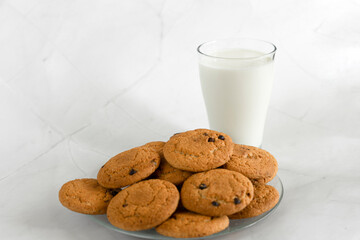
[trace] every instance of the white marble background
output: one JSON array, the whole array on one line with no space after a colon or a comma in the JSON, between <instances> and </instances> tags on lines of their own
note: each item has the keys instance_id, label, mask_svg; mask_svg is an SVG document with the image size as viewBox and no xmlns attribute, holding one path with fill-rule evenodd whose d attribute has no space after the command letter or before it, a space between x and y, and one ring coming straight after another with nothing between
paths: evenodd
<instances>
[{"instance_id":1,"label":"white marble background","mask_svg":"<svg viewBox=\"0 0 360 240\"><path fill-rule=\"evenodd\" d=\"M0 3L0 239L136 239L103 228L84 215L76 214L62 208L57 199L57 192L63 183L74 178L94 177L98 169L108 158L121 151L154 140L167 140L174 132L208 126L198 78L196 47L202 42L219 38L236 37L250 37L263 39L273 42L278 46L276 79L267 120L263 146L278 158L280 169L279 174L285 185L285 197L277 212L265 221L248 229L220 238L225 240L236 239L360 239L360 7L359 0L308 0L298 1L240 0L236 1L174 0L8 0Z\"/></svg>"}]
</instances>

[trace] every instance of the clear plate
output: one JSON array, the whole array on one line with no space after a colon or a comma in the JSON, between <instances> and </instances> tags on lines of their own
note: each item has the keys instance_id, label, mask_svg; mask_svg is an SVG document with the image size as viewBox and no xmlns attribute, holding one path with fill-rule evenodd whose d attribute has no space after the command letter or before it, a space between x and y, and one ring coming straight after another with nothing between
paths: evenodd
<instances>
[{"instance_id":1,"label":"clear plate","mask_svg":"<svg viewBox=\"0 0 360 240\"><path fill-rule=\"evenodd\" d=\"M274 212L281 202L283 197L284 192L283 185L280 178L276 175L275 178L267 184L274 187L278 190L280 197L278 202L274 208L267 212L263 214L256 217L244 219L236 220L230 220L230 224L228 228L218 233L209 236L198 238L196 239L209 239L224 235L230 233L249 227L255 224L264 219ZM127 235L141 238L146 239L169 240L174 238L163 236L157 233L154 229L139 231L128 231L120 229L110 224L107 219L106 215L90 215L91 218L101 225L107 228Z\"/></svg>"}]
</instances>

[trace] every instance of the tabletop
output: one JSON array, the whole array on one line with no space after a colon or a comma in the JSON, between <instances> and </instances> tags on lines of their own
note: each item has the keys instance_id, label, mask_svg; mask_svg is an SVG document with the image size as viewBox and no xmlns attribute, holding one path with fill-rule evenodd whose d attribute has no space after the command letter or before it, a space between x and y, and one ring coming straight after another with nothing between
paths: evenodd
<instances>
[{"instance_id":1,"label":"tabletop","mask_svg":"<svg viewBox=\"0 0 360 240\"><path fill-rule=\"evenodd\" d=\"M264 133L263 148L274 154L279 164L278 174L284 183L285 193L282 203L273 215L252 227L218 238L223 240L278 239L296 240L305 239L360 239L360 57L360 3L355 0L334 1L316 0L293 1L265 0L214 1L194 0L173 1L169 0L104 1L86 0L67 1L63 0L14 0L0 2L0 140L0 239L112 239L133 240L137 239L101 227L87 216L71 212L62 207L58 200L58 191L63 183L76 178L95 177L98 169L112 156L127 149L155 140L167 141L173 133L191 129L209 127L199 82L196 47L209 40L234 37L248 37L267 40L279 47L275 58L276 75Z\"/></svg>"}]
</instances>

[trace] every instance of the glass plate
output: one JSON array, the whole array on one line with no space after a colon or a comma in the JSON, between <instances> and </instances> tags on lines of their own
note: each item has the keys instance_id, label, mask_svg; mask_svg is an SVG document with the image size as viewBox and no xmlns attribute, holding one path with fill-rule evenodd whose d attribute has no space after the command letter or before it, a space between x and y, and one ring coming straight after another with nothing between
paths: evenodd
<instances>
[{"instance_id":1,"label":"glass plate","mask_svg":"<svg viewBox=\"0 0 360 240\"><path fill-rule=\"evenodd\" d=\"M218 233L209 236L198 238L196 239L208 239L213 238L240 230L251 226L264 219L272 213L278 207L282 200L284 192L283 185L280 178L276 175L275 178L267 184L275 187L278 191L280 196L278 202L274 208L267 212L263 214L256 217L244 219L236 220L230 220L230 224L228 228ZM157 233L154 229L139 231L128 231L120 229L111 225L107 219L106 215L90 215L91 218L101 225L112 230L122 233L126 235L137 237L145 239L169 240L174 238L163 236Z\"/></svg>"}]
</instances>

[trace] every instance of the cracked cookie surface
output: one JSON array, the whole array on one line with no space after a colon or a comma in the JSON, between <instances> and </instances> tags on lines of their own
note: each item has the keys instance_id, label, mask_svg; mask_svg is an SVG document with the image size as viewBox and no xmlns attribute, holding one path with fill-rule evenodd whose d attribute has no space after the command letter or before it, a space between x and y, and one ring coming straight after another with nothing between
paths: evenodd
<instances>
[{"instance_id":1,"label":"cracked cookie surface","mask_svg":"<svg viewBox=\"0 0 360 240\"><path fill-rule=\"evenodd\" d=\"M232 139L227 135L223 133L206 129L197 129L177 134L171 137L164 147L163 150L165 158L172 167L179 169L194 172L200 172L216 168L226 163L232 154L233 150L233 146Z\"/></svg>"},{"instance_id":2,"label":"cracked cookie surface","mask_svg":"<svg viewBox=\"0 0 360 240\"><path fill-rule=\"evenodd\" d=\"M119 154L110 159L99 171L97 177L99 184L107 188L121 188L130 185L148 177L159 167L160 163L160 155L158 151L152 146L143 145L126 151Z\"/></svg>"},{"instance_id":3,"label":"cracked cookie surface","mask_svg":"<svg viewBox=\"0 0 360 240\"><path fill-rule=\"evenodd\" d=\"M79 213L95 215L101 214L105 214L109 203L115 193L114 191L105 188L99 185L96 179L83 178L85 179L78 179L70 181L64 184L61 188L59 192L59 199L62 205L67 208L71 210Z\"/></svg>"},{"instance_id":4,"label":"cracked cookie surface","mask_svg":"<svg viewBox=\"0 0 360 240\"><path fill-rule=\"evenodd\" d=\"M130 231L135 231L149 229L154 227L160 224L170 217L176 210L179 200L179 193L175 185L167 181L156 179L151 179L134 184L118 193L112 200L109 205L107 212L108 219L111 224L119 228Z\"/></svg>"},{"instance_id":5,"label":"cracked cookie surface","mask_svg":"<svg viewBox=\"0 0 360 240\"><path fill-rule=\"evenodd\" d=\"M229 226L229 220L227 216L215 217L206 216L190 212L176 212L173 216L156 228L156 231L161 234L166 236L178 238L188 238L201 237L208 236L221 231L225 229Z\"/></svg>"},{"instance_id":6,"label":"cracked cookie surface","mask_svg":"<svg viewBox=\"0 0 360 240\"><path fill-rule=\"evenodd\" d=\"M240 219L254 217L262 214L270 210L276 205L279 200L279 194L277 190L273 187L269 185L257 184L259 185L254 185L254 197L253 199L248 206L239 212L229 216L229 218L234 219Z\"/></svg>"},{"instance_id":7,"label":"cracked cookie surface","mask_svg":"<svg viewBox=\"0 0 360 240\"><path fill-rule=\"evenodd\" d=\"M256 147L244 145L234 144L234 149L233 154L223 168L239 172L247 177L255 183L264 184L270 181L274 178L276 174L278 169L278 165L276 159L268 152L262 149Z\"/></svg>"},{"instance_id":8,"label":"cracked cookie surface","mask_svg":"<svg viewBox=\"0 0 360 240\"><path fill-rule=\"evenodd\" d=\"M233 214L245 208L252 200L254 193L253 186L250 180L243 175L237 172L224 169L215 169L210 171L194 174L185 181L181 190L181 198L183 206L187 209L191 211L209 216L220 216Z\"/></svg>"}]
</instances>

